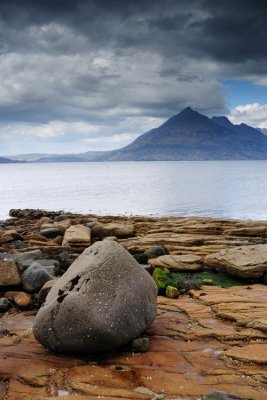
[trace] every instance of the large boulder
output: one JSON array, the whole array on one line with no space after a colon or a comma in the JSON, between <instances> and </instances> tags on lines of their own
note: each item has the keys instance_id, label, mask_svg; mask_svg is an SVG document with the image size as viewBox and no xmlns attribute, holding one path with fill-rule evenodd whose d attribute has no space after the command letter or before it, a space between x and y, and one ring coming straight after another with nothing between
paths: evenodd
<instances>
[{"instance_id":1,"label":"large boulder","mask_svg":"<svg viewBox=\"0 0 267 400\"><path fill-rule=\"evenodd\" d=\"M157 288L154 281L151 277L119 243L112 241L104 241L96 243L84 251L61 278L54 284L47 297L45 302L39 311L34 322L33 329L34 336L43 345L49 349L60 352L73 353L94 353L106 351L119 347L139 336L152 322L156 316Z\"/></svg>"},{"instance_id":2,"label":"large boulder","mask_svg":"<svg viewBox=\"0 0 267 400\"><path fill-rule=\"evenodd\" d=\"M205 259L205 264L214 269L218 271L225 272L229 273L233 275L245 278L258 278L264 275L267 271L267 244L261 244L259 245L252 245L230 248L231 249L221 250L220 252L208 255Z\"/></svg>"}]
</instances>

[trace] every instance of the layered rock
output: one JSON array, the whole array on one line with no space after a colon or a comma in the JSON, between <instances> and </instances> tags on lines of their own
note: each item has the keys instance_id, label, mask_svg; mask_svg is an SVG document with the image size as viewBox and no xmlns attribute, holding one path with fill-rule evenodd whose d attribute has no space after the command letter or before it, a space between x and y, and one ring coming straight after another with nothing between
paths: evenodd
<instances>
[{"instance_id":1,"label":"layered rock","mask_svg":"<svg viewBox=\"0 0 267 400\"><path fill-rule=\"evenodd\" d=\"M149 326L156 316L156 306L157 288L154 281L151 277L122 246L113 241L106 241L96 243L83 252L81 256L77 259L63 276L57 281L50 291L45 302L37 315L33 329L36 339L46 347L55 351L71 353L94 353L113 349L123 345L138 336Z\"/></svg>"},{"instance_id":2,"label":"layered rock","mask_svg":"<svg viewBox=\"0 0 267 400\"><path fill-rule=\"evenodd\" d=\"M214 393L225 393L224 398L235 398L259 400L266 400L267 378L265 361L267 334L257 329L243 328L230 321L226 321L215 313L213 309L215 302L221 309L230 307L232 303L225 300L235 296L243 306L249 301L257 299L259 311L266 304L267 288L261 285L253 285L248 291L247 286L230 289L224 289L213 287L205 287L201 290L192 292L193 298L183 296L176 300L158 297L158 314L149 331L150 348L148 353L115 353L91 359L87 357L64 357L49 353L33 338L31 328L35 316L26 313L14 314L2 319L2 334L0 338L0 377L2 385L0 389L1 398L12 400L47 400L63 398L77 400L102 398L108 400L122 399L131 400L179 399L196 400L208 395L207 399L214 399Z\"/></svg>"},{"instance_id":3,"label":"layered rock","mask_svg":"<svg viewBox=\"0 0 267 400\"><path fill-rule=\"evenodd\" d=\"M247 278L257 278L263 276L267 271L267 244L259 245L245 246L224 250L214 254L208 255L205 259L205 264L214 269L218 271L226 272L240 277Z\"/></svg>"},{"instance_id":4,"label":"layered rock","mask_svg":"<svg viewBox=\"0 0 267 400\"><path fill-rule=\"evenodd\" d=\"M74 225L69 227L66 231L64 237L62 245L64 246L68 246L78 251L87 247L90 246L91 242L91 230L87 227L83 225L79 224L78 225Z\"/></svg>"},{"instance_id":5,"label":"layered rock","mask_svg":"<svg viewBox=\"0 0 267 400\"><path fill-rule=\"evenodd\" d=\"M169 270L180 271L196 271L202 269L202 258L193 254L188 254L184 255L165 255L152 259L151 258L148 262L150 266L155 267L168 268Z\"/></svg>"}]
</instances>

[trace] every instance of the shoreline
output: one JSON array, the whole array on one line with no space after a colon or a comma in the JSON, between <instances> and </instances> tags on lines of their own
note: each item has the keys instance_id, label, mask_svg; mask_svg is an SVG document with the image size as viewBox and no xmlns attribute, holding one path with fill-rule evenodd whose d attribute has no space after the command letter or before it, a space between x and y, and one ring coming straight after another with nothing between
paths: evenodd
<instances>
[{"instance_id":1,"label":"shoreline","mask_svg":"<svg viewBox=\"0 0 267 400\"><path fill-rule=\"evenodd\" d=\"M0 398L8 400L94 399L100 397L107 400L120 398L138 400L206 399L207 394L219 390L242 399L265 400L267 389L266 369L267 361L267 286L263 284L267 263L267 221L246 221L223 218L193 217L113 216L86 215L37 210L12 210L13 217L5 221L0 228L0 261L1 297L8 306L8 310L0 312ZM154 270L169 271L167 280L160 275L158 284L164 286L158 299L158 316L147 332L150 344L149 350L145 353L134 353L128 350L119 350L97 356L80 356L62 355L49 352L34 339L31 328L37 311L53 284L92 242L114 240L127 249L139 263ZM176 298L166 297L168 280L180 274L206 274L206 265L213 270L214 282L210 282L210 278L198 288L189 287L188 291L181 290ZM48 274L48 281L41 287L30 287L24 275L34 263L40 264L38 268ZM223 271L233 278L242 279L244 284L233 283L223 288L214 280ZM218 255L222 252L232 253L231 269ZM242 268L244 257L251 261L249 271Z\"/></svg>"}]
</instances>

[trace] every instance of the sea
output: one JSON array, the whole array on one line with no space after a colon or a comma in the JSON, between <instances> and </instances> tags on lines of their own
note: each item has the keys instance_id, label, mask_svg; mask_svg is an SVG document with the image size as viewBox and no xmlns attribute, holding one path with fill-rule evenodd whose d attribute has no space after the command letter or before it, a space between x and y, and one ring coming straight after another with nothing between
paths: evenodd
<instances>
[{"instance_id":1,"label":"sea","mask_svg":"<svg viewBox=\"0 0 267 400\"><path fill-rule=\"evenodd\" d=\"M267 161L174 161L172 162L130 162L46 163L14 164L0 164L0 221L8 218L9 210L13 208L36 208L50 210L105 215L194 216L223 217L258 220L267 219Z\"/></svg>"}]
</instances>

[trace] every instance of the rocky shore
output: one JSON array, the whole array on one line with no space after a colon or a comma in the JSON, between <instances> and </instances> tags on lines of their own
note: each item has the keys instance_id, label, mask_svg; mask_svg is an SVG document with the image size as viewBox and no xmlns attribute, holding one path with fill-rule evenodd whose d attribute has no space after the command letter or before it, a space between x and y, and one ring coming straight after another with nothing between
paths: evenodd
<instances>
[{"instance_id":1,"label":"rocky shore","mask_svg":"<svg viewBox=\"0 0 267 400\"><path fill-rule=\"evenodd\" d=\"M0 223L0 399L14 400L19 399L120 399L248 399L265 400L267 396L267 278L267 221L248 221L194 217L129 217L84 215L36 210L10 210L10 219ZM119 243L154 277L159 289L157 316L147 333L150 343L149 352L140 352L132 347L98 355L70 356L51 353L35 340L32 329L35 316L50 290L83 251L95 243L106 241L107 245L112 241Z\"/></svg>"}]
</instances>

